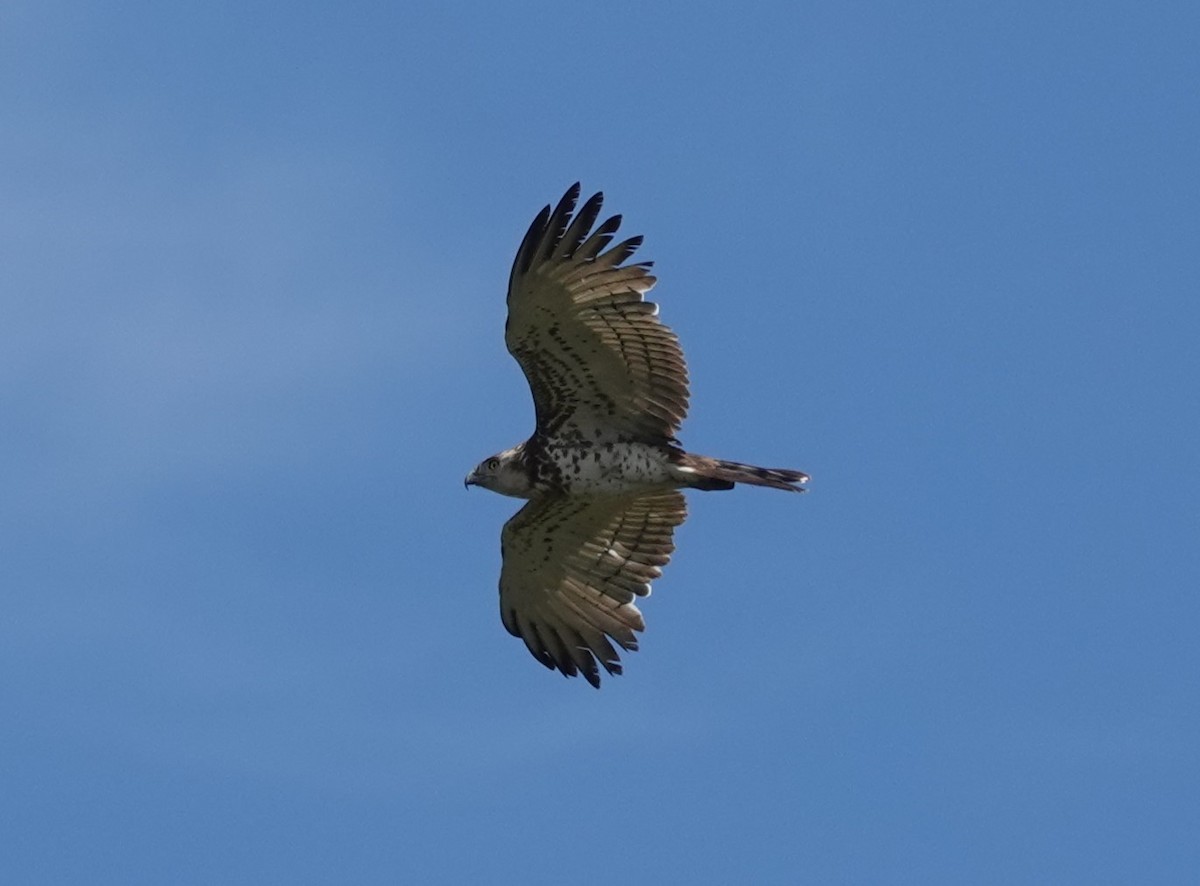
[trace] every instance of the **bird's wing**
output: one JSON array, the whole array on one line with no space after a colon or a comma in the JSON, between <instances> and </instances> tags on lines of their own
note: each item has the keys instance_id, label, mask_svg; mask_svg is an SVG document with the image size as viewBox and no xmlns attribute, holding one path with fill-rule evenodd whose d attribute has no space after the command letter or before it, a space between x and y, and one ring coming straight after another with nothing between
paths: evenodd
<instances>
[{"instance_id":1,"label":"bird's wing","mask_svg":"<svg viewBox=\"0 0 1200 886\"><path fill-rule=\"evenodd\" d=\"M636 496L554 496L531 500L503 526L500 601L503 624L510 633L523 639L531 654L542 664L572 677L581 674L598 689L600 681L598 664L611 674L621 674L620 658L610 640L629 652L637 649L636 631L644 630L644 620L633 600L650 592L650 582L659 576L673 549L673 530L685 520L686 504L679 490Z\"/></svg>"},{"instance_id":2,"label":"bird's wing","mask_svg":"<svg viewBox=\"0 0 1200 886\"><path fill-rule=\"evenodd\" d=\"M604 196L597 192L571 217L581 190L578 183L571 187L553 210L547 205L532 223L516 255L509 282L506 345L522 368L531 388L536 409L538 433L552 438L573 428L589 435L596 429L614 429L650 442L672 442L687 411L689 394L686 364L676 335L657 319L657 305L642 298L656 281L649 273L650 261L623 265L643 241L638 235L605 250L620 225L620 216L611 217L593 230Z\"/></svg>"}]
</instances>

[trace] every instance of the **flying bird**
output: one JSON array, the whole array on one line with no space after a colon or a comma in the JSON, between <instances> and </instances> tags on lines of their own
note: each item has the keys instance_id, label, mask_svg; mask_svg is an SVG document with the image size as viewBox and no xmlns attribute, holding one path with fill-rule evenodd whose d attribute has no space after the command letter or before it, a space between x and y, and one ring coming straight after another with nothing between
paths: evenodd
<instances>
[{"instance_id":1,"label":"flying bird","mask_svg":"<svg viewBox=\"0 0 1200 886\"><path fill-rule=\"evenodd\" d=\"M622 220L618 214L595 226L604 197L596 192L575 214L581 186L576 182L552 210L548 204L534 219L517 252L508 285L505 343L525 373L534 401L537 428L527 441L483 460L464 482L529 501L504 525L501 536L500 608L503 624L543 665L600 687L600 668L615 676L623 671L615 645L632 652L646 623L634 600L647 595L673 551L673 531L687 516L682 489L727 490L741 483L802 493L808 475L796 470L760 467L687 453L676 438L690 401L686 365L676 334L658 320L658 305L643 298L656 282L650 261L627 263L643 241L639 235L610 246Z\"/></svg>"}]
</instances>

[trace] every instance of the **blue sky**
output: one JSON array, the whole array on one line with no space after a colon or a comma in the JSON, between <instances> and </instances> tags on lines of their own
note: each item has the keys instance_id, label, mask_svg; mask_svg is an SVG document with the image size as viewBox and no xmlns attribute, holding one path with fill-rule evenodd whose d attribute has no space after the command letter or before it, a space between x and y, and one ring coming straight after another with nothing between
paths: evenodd
<instances>
[{"instance_id":1,"label":"blue sky","mask_svg":"<svg viewBox=\"0 0 1200 886\"><path fill-rule=\"evenodd\" d=\"M0 872L12 883L1182 883L1200 867L1198 389L1200 11L1193 3L497 4L37 2L0 10L0 400L8 432L0 436L0 711ZM675 559L647 602L644 646L600 692L542 670L499 625L499 529L518 503L460 485L468 468L532 430L529 394L501 339L510 258L533 214L578 178L645 239L664 319L680 333L692 367L693 409L682 438L696 452L810 471L807 497L753 489L693 495Z\"/></svg>"}]
</instances>

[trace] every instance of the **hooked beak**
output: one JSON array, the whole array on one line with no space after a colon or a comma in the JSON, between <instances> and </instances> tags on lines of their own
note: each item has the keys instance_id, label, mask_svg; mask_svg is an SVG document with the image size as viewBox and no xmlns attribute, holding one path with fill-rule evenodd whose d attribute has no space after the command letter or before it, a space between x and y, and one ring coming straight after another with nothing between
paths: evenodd
<instances>
[{"instance_id":1,"label":"hooked beak","mask_svg":"<svg viewBox=\"0 0 1200 886\"><path fill-rule=\"evenodd\" d=\"M477 485L477 474L473 471L467 475L464 480L464 489L468 489L472 485Z\"/></svg>"}]
</instances>

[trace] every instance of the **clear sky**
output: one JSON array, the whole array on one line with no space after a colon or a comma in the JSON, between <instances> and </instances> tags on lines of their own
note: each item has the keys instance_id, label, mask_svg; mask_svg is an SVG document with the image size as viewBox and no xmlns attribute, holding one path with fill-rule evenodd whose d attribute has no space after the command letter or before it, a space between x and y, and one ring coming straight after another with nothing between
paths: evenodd
<instances>
[{"instance_id":1,"label":"clear sky","mask_svg":"<svg viewBox=\"0 0 1200 886\"><path fill-rule=\"evenodd\" d=\"M101 3L17 0L0 9L0 806L0 880L20 884L589 883L1185 883L1200 871L1200 91L1200 6L1192 2L840 3ZM501 628L497 603L500 528L519 503L461 485L470 467L533 429L529 391L503 346L504 288L512 255L532 216L578 178L645 239L663 319L679 332L692 367L693 410L681 438L692 451L811 472L808 496L753 489L693 495L675 558L647 602L643 646L600 691L544 670Z\"/></svg>"}]
</instances>

